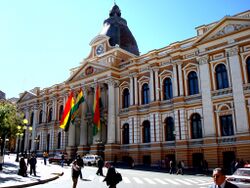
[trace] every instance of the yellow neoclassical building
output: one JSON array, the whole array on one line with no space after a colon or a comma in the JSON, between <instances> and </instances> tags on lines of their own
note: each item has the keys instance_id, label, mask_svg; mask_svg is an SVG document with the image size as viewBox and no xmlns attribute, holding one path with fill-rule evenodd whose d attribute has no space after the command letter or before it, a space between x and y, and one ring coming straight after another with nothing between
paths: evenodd
<instances>
[{"instance_id":1,"label":"yellow neoclassical building","mask_svg":"<svg viewBox=\"0 0 250 188\"><path fill-rule=\"evenodd\" d=\"M79 66L71 70L71 75L66 81L43 89L37 88L22 93L17 103L19 108L24 112L32 127L32 132L26 131L21 144L21 149L25 151L30 150L35 151L39 154L46 150L51 155L57 152L66 152L70 155L92 153L96 153L103 156L105 160L126 162L133 157L135 164L155 166L161 161L167 165L170 159L177 161L184 160L185 166L198 169L205 159L210 167L223 166L228 168L234 159L250 160L250 128L249 124L250 90L250 11L246 11L233 16L226 16L222 19L209 24L197 27L197 36L178 42L173 43L160 49L140 55L136 41L121 14L119 7L114 5L103 25L102 32L90 42L91 50L89 56L82 61ZM85 101L81 107L76 120L67 133L59 128L60 120L69 92L73 90L76 96L79 89L83 89ZM97 84L101 87L101 130L93 137L93 105L95 89Z\"/></svg>"}]
</instances>

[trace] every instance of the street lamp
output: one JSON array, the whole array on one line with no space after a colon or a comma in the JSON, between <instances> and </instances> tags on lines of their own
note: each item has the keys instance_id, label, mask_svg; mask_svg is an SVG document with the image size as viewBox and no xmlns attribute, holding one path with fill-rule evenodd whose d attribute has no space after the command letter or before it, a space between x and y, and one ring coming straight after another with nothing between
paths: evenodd
<instances>
[{"instance_id":1,"label":"street lamp","mask_svg":"<svg viewBox=\"0 0 250 188\"><path fill-rule=\"evenodd\" d=\"M26 125L28 124L28 120L26 119L23 120L23 124L22 126L20 125L17 126L17 131L16 135L18 140L17 153L16 160L14 161L19 162L19 156L20 144L21 138L22 138L24 134L23 133L24 128L25 130L25 126L27 129Z\"/></svg>"}]
</instances>

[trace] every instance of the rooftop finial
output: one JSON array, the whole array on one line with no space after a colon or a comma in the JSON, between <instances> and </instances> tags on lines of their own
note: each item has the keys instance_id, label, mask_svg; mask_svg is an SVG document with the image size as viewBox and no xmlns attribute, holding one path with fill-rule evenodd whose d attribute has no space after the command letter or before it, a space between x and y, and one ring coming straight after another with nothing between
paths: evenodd
<instances>
[{"instance_id":1,"label":"rooftop finial","mask_svg":"<svg viewBox=\"0 0 250 188\"><path fill-rule=\"evenodd\" d=\"M116 1L114 0L114 5L116 5Z\"/></svg>"}]
</instances>

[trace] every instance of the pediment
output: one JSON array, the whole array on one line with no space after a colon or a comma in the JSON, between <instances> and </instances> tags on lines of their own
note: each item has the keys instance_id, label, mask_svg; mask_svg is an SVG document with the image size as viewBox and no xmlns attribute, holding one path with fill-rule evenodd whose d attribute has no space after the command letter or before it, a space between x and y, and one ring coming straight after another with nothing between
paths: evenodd
<instances>
[{"instance_id":1,"label":"pediment","mask_svg":"<svg viewBox=\"0 0 250 188\"><path fill-rule=\"evenodd\" d=\"M92 76L105 71L110 69L110 68L104 65L97 63L89 62L85 62L79 67L77 71L74 71L74 72L66 82L69 82L81 80L88 77Z\"/></svg>"},{"instance_id":2,"label":"pediment","mask_svg":"<svg viewBox=\"0 0 250 188\"><path fill-rule=\"evenodd\" d=\"M35 99L37 96L34 94L30 92L26 91L22 94L21 93L20 99L19 97L18 103L24 102L30 100Z\"/></svg>"},{"instance_id":3,"label":"pediment","mask_svg":"<svg viewBox=\"0 0 250 188\"><path fill-rule=\"evenodd\" d=\"M89 45L92 46L93 46L102 42L108 41L109 39L109 37L105 35L97 35L96 37L92 39Z\"/></svg>"},{"instance_id":4,"label":"pediment","mask_svg":"<svg viewBox=\"0 0 250 188\"><path fill-rule=\"evenodd\" d=\"M246 28L250 28L250 19L242 18L226 17L216 24L211 28L203 35L194 42L197 43L201 43L216 39L228 35L235 33Z\"/></svg>"}]
</instances>

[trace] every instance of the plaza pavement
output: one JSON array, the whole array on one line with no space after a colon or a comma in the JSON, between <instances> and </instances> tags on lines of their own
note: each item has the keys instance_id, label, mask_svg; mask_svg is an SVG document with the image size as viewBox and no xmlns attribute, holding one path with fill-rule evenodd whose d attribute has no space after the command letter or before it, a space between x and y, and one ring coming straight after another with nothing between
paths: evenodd
<instances>
[{"instance_id":1,"label":"plaza pavement","mask_svg":"<svg viewBox=\"0 0 250 188\"><path fill-rule=\"evenodd\" d=\"M28 167L27 174L28 172L28 177L23 177L17 174L19 166L19 162L15 162L16 156L15 154L11 154L9 155L5 155L4 160L3 169L0 173L0 188L11 188L26 187L44 183L57 179L58 177L63 175L63 169L61 166L48 164L48 160L46 165L45 166L42 158L37 158L37 162L36 169L37 173L35 174L38 176L30 175L29 172L29 165Z\"/></svg>"}]
</instances>

